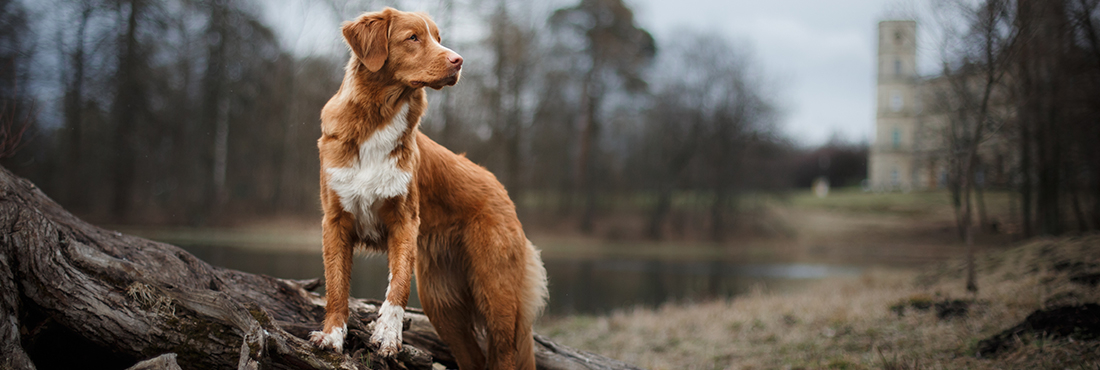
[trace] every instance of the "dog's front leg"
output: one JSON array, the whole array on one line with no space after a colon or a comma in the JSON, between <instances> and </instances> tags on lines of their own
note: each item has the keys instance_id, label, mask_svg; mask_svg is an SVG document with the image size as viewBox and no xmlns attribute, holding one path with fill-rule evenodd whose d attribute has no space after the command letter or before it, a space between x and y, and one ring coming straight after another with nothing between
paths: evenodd
<instances>
[{"instance_id":1,"label":"dog's front leg","mask_svg":"<svg viewBox=\"0 0 1100 370\"><path fill-rule=\"evenodd\" d=\"M404 309L409 299L411 283L416 255L416 246L420 223L416 201L414 197L412 201L399 202L394 216L402 221L390 223L390 236L388 240L388 263L390 272L386 298L379 310L379 316L375 323L374 331L371 337L371 342L379 346L378 354L384 357L390 357L397 354L401 347Z\"/></svg>"},{"instance_id":2,"label":"dog's front leg","mask_svg":"<svg viewBox=\"0 0 1100 370\"><path fill-rule=\"evenodd\" d=\"M349 213L336 211L326 213L323 223L323 252L326 289L326 312L322 331L311 332L310 340L321 348L327 347L341 353L347 331L346 321L349 315L349 299L350 281L353 253L354 222Z\"/></svg>"}]
</instances>

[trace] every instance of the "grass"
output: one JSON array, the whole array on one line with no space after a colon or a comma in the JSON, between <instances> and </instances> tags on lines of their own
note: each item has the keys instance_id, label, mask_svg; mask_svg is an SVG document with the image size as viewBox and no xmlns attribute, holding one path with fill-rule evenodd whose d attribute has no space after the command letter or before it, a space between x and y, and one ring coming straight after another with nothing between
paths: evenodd
<instances>
[{"instance_id":1,"label":"grass","mask_svg":"<svg viewBox=\"0 0 1100 370\"><path fill-rule=\"evenodd\" d=\"M963 288L963 266L956 261L929 267L924 271L872 270L857 278L832 278L815 283L801 291L777 295L761 289L731 300L688 305L669 304L656 309L627 309L604 316L586 316L542 319L536 330L566 345L596 352L652 369L768 369L772 368L811 369L954 369L1047 368L1096 369L1100 364L1100 343L1040 337L1021 338L1019 347L993 358L975 358L976 343L1017 324L1034 310L1061 304L1079 304L1100 301L1099 289L1071 282L1071 278L1082 271L1065 268L1065 261L1084 262L1073 266L1096 270L1100 264L1100 236L1038 241L1012 249L983 254L978 262L980 292L972 298ZM907 309L902 316L890 307L951 299L974 300L967 316L940 320L933 309Z\"/></svg>"},{"instance_id":2,"label":"grass","mask_svg":"<svg viewBox=\"0 0 1100 370\"><path fill-rule=\"evenodd\" d=\"M808 192L800 192L792 193L788 199L792 206L798 208L823 209L851 212L870 213L920 214L926 214L949 209L951 205L949 192L943 191L923 191L903 193L896 192L890 193L871 193L863 192L857 188L831 189L827 197L819 198Z\"/></svg>"},{"instance_id":3,"label":"grass","mask_svg":"<svg viewBox=\"0 0 1100 370\"><path fill-rule=\"evenodd\" d=\"M786 191L741 193L737 195L736 204L752 207L775 202L799 208L831 209L856 212L923 213L951 210L951 198L948 190L930 190L906 192L892 192L882 193L866 192L857 187L832 188L827 197L818 198L809 189L795 189ZM653 207L657 201L657 193L637 192L628 194L610 195L599 195L596 202L602 207L615 207L644 210ZM678 191L672 194L671 206L678 209L701 210L708 210L715 197L712 193L704 191ZM526 191L520 203L529 209L539 210L559 207L562 201L561 194L554 192ZM987 190L985 194L987 204L995 211L1003 210L1007 206L1011 192L1000 190ZM580 196L571 199L574 207L583 207L585 198Z\"/></svg>"},{"instance_id":4,"label":"grass","mask_svg":"<svg viewBox=\"0 0 1100 370\"><path fill-rule=\"evenodd\" d=\"M791 207L805 209L821 209L857 213L908 215L936 215L952 211L951 195L947 190L916 191L905 193L896 192L886 193L872 193L864 192L857 188L838 188L830 191L827 197L819 198L807 191L789 193L786 199ZM1008 215L1012 193L1007 191L989 191L985 192L985 200L991 214Z\"/></svg>"}]
</instances>

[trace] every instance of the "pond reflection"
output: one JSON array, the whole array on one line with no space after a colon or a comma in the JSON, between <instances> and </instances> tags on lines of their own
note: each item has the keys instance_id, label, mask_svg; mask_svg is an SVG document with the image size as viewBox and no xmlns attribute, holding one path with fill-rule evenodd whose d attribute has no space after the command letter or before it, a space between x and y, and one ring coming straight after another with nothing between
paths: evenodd
<instances>
[{"instance_id":1,"label":"pond reflection","mask_svg":"<svg viewBox=\"0 0 1100 370\"><path fill-rule=\"evenodd\" d=\"M640 305L651 307L667 302L689 302L728 298L748 292L756 285L763 285L771 289L779 289L830 276L854 276L861 273L862 268L807 264L751 264L723 260L699 261L617 258L587 258L583 259L544 259L550 282L550 298L546 313L550 315L591 314L605 313L615 309ZM254 273L290 279L309 279L323 276L323 268L320 252L265 251L249 248L197 245L181 245L185 250L214 265ZM385 293L388 272L384 256L357 255L353 267L352 297L382 299ZM420 306L414 290L410 300L410 306Z\"/></svg>"}]
</instances>

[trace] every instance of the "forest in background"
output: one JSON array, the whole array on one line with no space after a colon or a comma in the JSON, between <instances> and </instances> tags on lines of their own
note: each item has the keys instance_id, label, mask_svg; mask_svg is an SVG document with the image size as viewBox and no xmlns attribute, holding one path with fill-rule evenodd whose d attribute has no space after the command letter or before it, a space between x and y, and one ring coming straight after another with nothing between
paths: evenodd
<instances>
[{"instance_id":1,"label":"forest in background","mask_svg":"<svg viewBox=\"0 0 1100 370\"><path fill-rule=\"evenodd\" d=\"M340 84L346 52L299 56L280 43L277 33L262 17L263 2L246 0L102 0L52 1L47 8L19 0L0 0L0 90L13 132L30 123L19 149L2 164L39 184L65 207L98 222L129 224L224 225L243 218L317 217L319 110ZM698 208L708 233L719 239L735 214L737 194L806 185L822 172L818 156L840 153L849 169L833 182L855 185L865 176L866 146L835 141L829 150L800 151L776 130L782 110L766 76L741 45L688 29L675 45L662 46L634 20L632 10L620 0L585 0L540 12L525 2L502 0L460 4L447 0L428 6L452 46L469 59L490 62L468 65L458 86L429 94L431 108L420 127L434 139L490 169L505 185L528 218L592 233L618 203L645 210L649 237L661 238L679 193L702 194L690 207ZM348 20L363 10L395 5L329 1L314 5ZM457 17L477 26L477 38L449 33Z\"/></svg>"},{"instance_id":2,"label":"forest in background","mask_svg":"<svg viewBox=\"0 0 1100 370\"><path fill-rule=\"evenodd\" d=\"M460 2L443 0L422 5L442 26L447 43L470 61L458 86L430 94L430 109L421 126L429 136L493 171L517 201L525 222L600 235L628 209L635 234L654 239L667 238L670 229L691 228L690 235L721 241L753 215L743 196L804 186L823 175L835 186L857 186L866 176L867 145L833 140L819 148L799 148L778 131L786 108L770 72L754 62L750 46L697 30L679 30L673 43L661 44L635 20L631 8L621 0L583 0L552 5L506 0ZM254 0L0 0L0 95L4 125L0 141L20 144L5 144L3 165L34 181L66 207L100 224L229 225L240 220L288 217L312 220L317 216L319 110L340 84L346 53L296 55L262 15L265 3ZM1020 195L1016 218L1028 235L1096 229L1100 223L1100 153L1092 143L1099 139L1100 37L1096 31L1098 0L931 0L936 13L957 26L942 33L943 75L947 80L942 111L951 112L943 155L952 168L949 185L959 211L960 230L972 224L971 193L980 197L982 164L974 154L990 142L1009 143L1011 179L1001 186ZM313 5L341 20L391 3L329 0ZM1009 114L990 114L990 91L1003 92Z\"/></svg>"},{"instance_id":3,"label":"forest in background","mask_svg":"<svg viewBox=\"0 0 1100 370\"><path fill-rule=\"evenodd\" d=\"M982 205L982 182L988 182L983 174L1002 173L1006 187L1015 192L1019 206L1013 215L1023 237L1093 231L1100 228L1100 148L1096 144L1100 134L1100 0L930 0L928 24L940 34L933 47L941 57L941 74L927 83L932 87L924 102L925 108L941 116L941 127L933 132L943 149L932 156L948 165L948 186L956 209L959 233L969 239L976 226L991 228Z\"/></svg>"}]
</instances>

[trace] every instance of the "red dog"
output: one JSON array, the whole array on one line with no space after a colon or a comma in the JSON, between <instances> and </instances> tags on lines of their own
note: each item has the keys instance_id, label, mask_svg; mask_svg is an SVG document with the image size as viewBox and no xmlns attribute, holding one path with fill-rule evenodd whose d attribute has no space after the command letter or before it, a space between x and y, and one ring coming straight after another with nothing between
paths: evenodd
<instances>
[{"instance_id":1,"label":"red dog","mask_svg":"<svg viewBox=\"0 0 1100 370\"><path fill-rule=\"evenodd\" d=\"M536 248L526 238L506 191L490 172L430 140L417 129L426 106L424 86L438 89L458 83L463 58L440 44L439 29L426 14L403 12L388 8L380 12L367 13L343 25L342 32L352 52L341 88L322 110L322 136L318 142L321 164L321 199L324 212L323 243L327 300L323 331L313 332L311 338L317 345L342 350L348 315L348 295L354 246L388 253L390 279L385 301L380 309L371 340L380 346L379 355L392 356L400 349L402 320L415 264L420 300L429 319L463 370L484 369L487 361L490 369L534 369L532 323L543 306L547 294L545 271ZM477 333L484 329L487 351L478 346Z\"/></svg>"}]
</instances>

